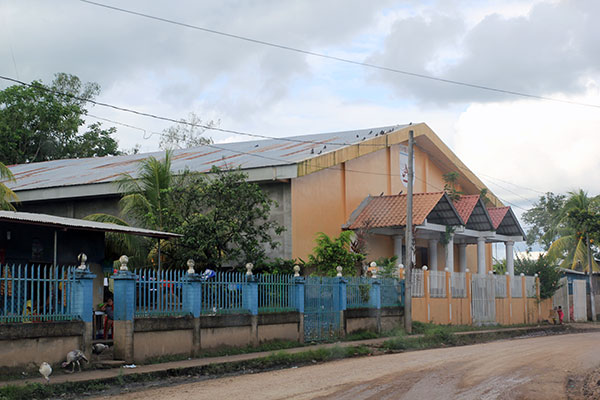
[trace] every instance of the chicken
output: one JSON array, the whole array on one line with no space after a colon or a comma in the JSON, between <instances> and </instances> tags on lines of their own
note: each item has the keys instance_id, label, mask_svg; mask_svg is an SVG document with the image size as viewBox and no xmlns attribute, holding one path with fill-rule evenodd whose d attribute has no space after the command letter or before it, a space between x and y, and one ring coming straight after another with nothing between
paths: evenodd
<instances>
[{"instance_id":1,"label":"chicken","mask_svg":"<svg viewBox=\"0 0 600 400\"><path fill-rule=\"evenodd\" d=\"M48 384L50 380L49 378L52 373L52 369L50 365L46 362L43 362L40 367L39 370L40 374L44 377L47 382Z\"/></svg>"},{"instance_id":2,"label":"chicken","mask_svg":"<svg viewBox=\"0 0 600 400\"><path fill-rule=\"evenodd\" d=\"M79 368L79 372L81 369L80 361L83 360L89 363L88 359L85 356L82 351L78 350L73 350L73 351L68 352L66 361L62 363L62 367L65 368L69 365L73 366L72 367L71 373L73 373L74 372L75 364L77 364Z\"/></svg>"},{"instance_id":3,"label":"chicken","mask_svg":"<svg viewBox=\"0 0 600 400\"><path fill-rule=\"evenodd\" d=\"M105 350L109 348L109 346L101 343L97 343L92 346L92 353L98 355L105 351Z\"/></svg>"}]
</instances>

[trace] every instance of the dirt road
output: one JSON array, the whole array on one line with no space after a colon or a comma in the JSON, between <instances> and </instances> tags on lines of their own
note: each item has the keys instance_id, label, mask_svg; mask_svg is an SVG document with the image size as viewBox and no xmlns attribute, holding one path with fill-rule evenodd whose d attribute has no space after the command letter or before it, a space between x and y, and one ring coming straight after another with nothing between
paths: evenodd
<instances>
[{"instance_id":1,"label":"dirt road","mask_svg":"<svg viewBox=\"0 0 600 400\"><path fill-rule=\"evenodd\" d=\"M484 344L345 360L310 366L241 376L229 377L170 387L166 387L112 397L110 399L132 400L137 399L236 399L240 400L263 399L471 399L563 399L567 397L565 388L568 376L587 372L600 365L600 332L508 340Z\"/></svg>"}]
</instances>

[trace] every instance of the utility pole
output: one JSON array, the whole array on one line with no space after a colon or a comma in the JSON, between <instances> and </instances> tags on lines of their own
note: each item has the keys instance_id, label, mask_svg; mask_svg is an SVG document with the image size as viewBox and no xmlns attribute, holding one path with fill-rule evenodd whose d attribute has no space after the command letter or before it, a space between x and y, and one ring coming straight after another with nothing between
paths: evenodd
<instances>
[{"instance_id":1,"label":"utility pole","mask_svg":"<svg viewBox=\"0 0 600 400\"><path fill-rule=\"evenodd\" d=\"M591 307L592 321L596 322L596 316L594 296L593 274L592 261L592 257L591 253L590 244L589 233L586 233L588 263L589 273L590 298Z\"/></svg>"},{"instance_id":2,"label":"utility pole","mask_svg":"<svg viewBox=\"0 0 600 400\"><path fill-rule=\"evenodd\" d=\"M413 168L413 160L414 134L413 130L409 130L408 153L408 173L407 196L407 209L406 232L405 236L406 240L405 278L405 307L404 311L405 329L408 334L412 333L412 293L411 289L412 283L412 267L413 251L412 244L413 240L412 233L412 220L413 212L412 208L413 204L413 177L414 173Z\"/></svg>"}]
</instances>

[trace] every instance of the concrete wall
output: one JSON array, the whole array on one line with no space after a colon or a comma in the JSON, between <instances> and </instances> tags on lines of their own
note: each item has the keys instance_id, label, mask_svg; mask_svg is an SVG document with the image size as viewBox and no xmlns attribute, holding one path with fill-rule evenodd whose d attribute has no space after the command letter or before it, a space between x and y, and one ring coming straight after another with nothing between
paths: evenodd
<instances>
[{"instance_id":1,"label":"concrete wall","mask_svg":"<svg viewBox=\"0 0 600 400\"><path fill-rule=\"evenodd\" d=\"M66 355L69 351L82 348L84 329L84 322L70 322L33 323L21 324L0 324L0 367L9 368L38 366L44 361L54 365L65 361Z\"/></svg>"},{"instance_id":2,"label":"concrete wall","mask_svg":"<svg viewBox=\"0 0 600 400\"><path fill-rule=\"evenodd\" d=\"M386 307L379 310L370 308L362 308L348 309L344 311L344 324L345 334L351 334L355 332L362 331L383 332L392 330L403 325L403 309L400 307Z\"/></svg>"}]
</instances>

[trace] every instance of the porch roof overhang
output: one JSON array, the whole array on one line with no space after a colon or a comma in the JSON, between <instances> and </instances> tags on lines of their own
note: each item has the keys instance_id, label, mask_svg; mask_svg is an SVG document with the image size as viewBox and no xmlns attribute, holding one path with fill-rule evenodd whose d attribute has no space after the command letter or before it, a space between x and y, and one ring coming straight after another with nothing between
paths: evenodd
<instances>
[{"instance_id":1,"label":"porch roof overhang","mask_svg":"<svg viewBox=\"0 0 600 400\"><path fill-rule=\"evenodd\" d=\"M480 196L481 195L463 195L458 199L453 202L454 205L461 217L466 223L465 227L472 230L481 231L490 231L494 230L493 224L490 216Z\"/></svg>"},{"instance_id":2,"label":"porch roof overhang","mask_svg":"<svg viewBox=\"0 0 600 400\"><path fill-rule=\"evenodd\" d=\"M121 233L165 239L179 237L183 235L173 233L113 224L72 218L61 217L44 214L10 211L0 211L0 223L5 222L52 227L62 229L80 230Z\"/></svg>"},{"instance_id":3,"label":"porch roof overhang","mask_svg":"<svg viewBox=\"0 0 600 400\"><path fill-rule=\"evenodd\" d=\"M397 234L406 226L407 214L407 195L391 195L389 196L368 196L351 215L349 221L341 228L353 230L367 229L376 233L387 234ZM444 192L413 194L413 222L415 226L424 224L426 221L434 224L456 226L465 224L450 199Z\"/></svg>"},{"instance_id":4,"label":"porch roof overhang","mask_svg":"<svg viewBox=\"0 0 600 400\"><path fill-rule=\"evenodd\" d=\"M521 236L524 240L526 236L515 215L511 208L507 206L507 207L488 208L488 212L492 220L494 230L499 234L507 236Z\"/></svg>"}]
</instances>

